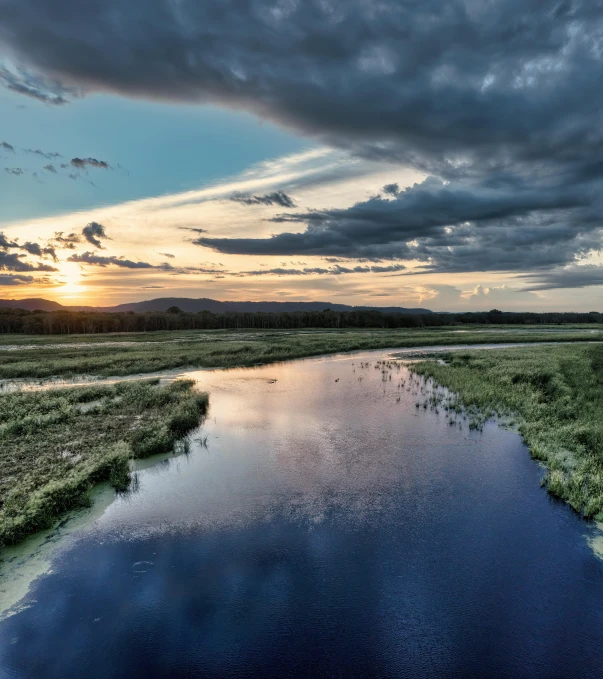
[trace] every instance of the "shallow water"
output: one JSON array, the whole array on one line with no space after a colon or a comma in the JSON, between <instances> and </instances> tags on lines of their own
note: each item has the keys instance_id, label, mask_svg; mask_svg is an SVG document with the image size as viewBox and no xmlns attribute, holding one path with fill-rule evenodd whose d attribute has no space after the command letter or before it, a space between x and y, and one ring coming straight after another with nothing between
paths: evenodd
<instances>
[{"instance_id":1,"label":"shallow water","mask_svg":"<svg viewBox=\"0 0 603 679\"><path fill-rule=\"evenodd\" d=\"M202 388L211 391L211 411L202 430L194 435L190 454L138 471L138 490L111 503L94 522L67 535L56 547L49 571L37 579L18 612L0 623L0 677L7 677L369 677L601 677L603 665L603 563L590 546L599 540L595 529L539 488L540 468L532 462L518 435L488 423L482 434L448 423L445 415L414 406L424 398L403 366L376 368L376 351L245 369L193 373Z\"/></svg>"}]
</instances>

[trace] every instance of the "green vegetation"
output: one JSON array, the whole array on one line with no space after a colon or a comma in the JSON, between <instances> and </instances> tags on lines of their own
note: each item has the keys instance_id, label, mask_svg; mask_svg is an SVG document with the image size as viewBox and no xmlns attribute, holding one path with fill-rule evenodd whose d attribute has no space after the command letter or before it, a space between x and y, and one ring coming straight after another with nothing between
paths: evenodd
<instances>
[{"instance_id":1,"label":"green vegetation","mask_svg":"<svg viewBox=\"0 0 603 679\"><path fill-rule=\"evenodd\" d=\"M192 381L179 380L163 388L156 381L149 381L46 391L6 394L0 400L0 545L17 542L27 534L49 526L66 510L89 503L89 493L94 483L109 480L117 490L127 490L130 480L130 458L171 452L178 440L198 425L208 403L208 395L195 392Z\"/></svg>"},{"instance_id":2,"label":"green vegetation","mask_svg":"<svg viewBox=\"0 0 603 679\"><path fill-rule=\"evenodd\" d=\"M445 361L427 360L412 365L411 369L420 375L450 389L457 396L458 402L445 400L435 390L430 397L431 406L457 411L462 407L467 409L473 428L479 428L484 419L493 416L509 416L515 419L533 457L543 462L548 470L543 482L551 494L567 502L578 512L585 516L603 520L603 345L586 345L525 347L509 350L453 352L438 357Z\"/></svg>"},{"instance_id":3,"label":"green vegetation","mask_svg":"<svg viewBox=\"0 0 603 679\"><path fill-rule=\"evenodd\" d=\"M11 379L27 377L40 378L83 375L102 376L137 374L180 368L223 367L243 366L338 352L385 348L406 348L440 345L516 342L603 340L603 329L567 327L526 326L516 327L488 326L467 331L450 328L416 328L392 330L368 330L248 331L232 332L198 331L187 333L159 333L151 336L158 341L140 341L150 336L132 335L96 335L96 342L82 341L85 336L70 336L70 343L64 345L54 337L45 337L45 344L37 345L33 338L20 336L21 348L15 344L15 336L0 336L0 346L13 343L15 350L4 350L0 355L0 379Z\"/></svg>"}]
</instances>

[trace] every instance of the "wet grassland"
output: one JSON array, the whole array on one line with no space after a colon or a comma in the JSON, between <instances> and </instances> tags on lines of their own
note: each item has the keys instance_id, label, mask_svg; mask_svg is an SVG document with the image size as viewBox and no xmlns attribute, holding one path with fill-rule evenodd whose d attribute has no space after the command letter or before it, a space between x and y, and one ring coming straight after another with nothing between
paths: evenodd
<instances>
[{"instance_id":1,"label":"wet grassland","mask_svg":"<svg viewBox=\"0 0 603 679\"><path fill-rule=\"evenodd\" d=\"M603 331L600 326L473 326L468 330L456 327L385 330L367 330L235 331L185 331L125 334L53 336L0 336L0 379L37 378L88 376L120 376L184 368L211 368L247 366L318 355L371 349L515 342L571 342L603 340Z\"/></svg>"},{"instance_id":2,"label":"wet grassland","mask_svg":"<svg viewBox=\"0 0 603 679\"><path fill-rule=\"evenodd\" d=\"M600 326L510 327L484 326L467 330L456 327L391 330L291 331L195 331L167 333L45 337L0 335L0 380L119 376L135 375L170 369L246 366L311 356L370 349L423 347L512 342L569 342L573 344L449 353L445 362L431 360L412 364L415 373L450 388L457 395L442 403L430 402L431 407L471 410L472 426L495 413L513 415L533 455L548 465L546 484L551 492L567 501L585 516L603 517L603 345L589 343L603 339ZM95 384L30 391L16 391L0 394L0 545L19 542L25 535L50 526L67 510L88 504L92 486L108 479L120 493L131 484L131 459L169 452L184 445L186 434L197 427L208 405L208 394L199 393L191 380L177 380L166 386L147 379L105 385Z\"/></svg>"}]
</instances>

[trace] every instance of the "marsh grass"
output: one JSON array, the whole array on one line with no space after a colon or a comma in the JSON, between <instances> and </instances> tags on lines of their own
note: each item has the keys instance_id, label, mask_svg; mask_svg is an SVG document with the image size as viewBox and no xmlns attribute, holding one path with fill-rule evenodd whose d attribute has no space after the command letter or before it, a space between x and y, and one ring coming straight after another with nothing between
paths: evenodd
<instances>
[{"instance_id":1,"label":"marsh grass","mask_svg":"<svg viewBox=\"0 0 603 679\"><path fill-rule=\"evenodd\" d=\"M139 382L35 392L6 394L0 398L0 545L17 542L29 533L48 527L65 511L89 503L89 493L95 483L107 480L119 491L126 491L131 481L130 458L170 452L181 438L197 426L208 404L208 395L195 392L192 381L181 380L161 388L156 380Z\"/></svg>"},{"instance_id":2,"label":"marsh grass","mask_svg":"<svg viewBox=\"0 0 603 679\"><path fill-rule=\"evenodd\" d=\"M253 332L249 331L233 332L198 331L189 333L161 333L156 341L143 341L139 334L129 339L127 344L115 345L115 335L95 335L92 342L88 336L71 336L72 343L87 339L81 346L62 346L56 337L18 337L25 348L2 353L0 364L0 379L70 377L85 375L102 376L128 375L180 368L225 367L245 366L318 355L359 350L387 348L408 348L424 346L513 342L565 342L603 340L603 330L590 328L494 327L488 325L487 329L476 328L463 332L447 327L389 330L344 330L335 332L318 330ZM8 339L14 342L14 336L0 336L0 344ZM27 342L34 341L40 346L30 346Z\"/></svg>"},{"instance_id":3,"label":"marsh grass","mask_svg":"<svg viewBox=\"0 0 603 679\"><path fill-rule=\"evenodd\" d=\"M551 494L565 501L585 517L603 520L603 345L548 346L515 348L510 350L451 352L443 357L446 362L429 360L411 364L410 369L436 385L443 385L457 396L451 402L458 413L463 408L471 429L481 429L486 419L497 416L516 423L533 457L545 464L547 471L543 483Z\"/></svg>"}]
</instances>

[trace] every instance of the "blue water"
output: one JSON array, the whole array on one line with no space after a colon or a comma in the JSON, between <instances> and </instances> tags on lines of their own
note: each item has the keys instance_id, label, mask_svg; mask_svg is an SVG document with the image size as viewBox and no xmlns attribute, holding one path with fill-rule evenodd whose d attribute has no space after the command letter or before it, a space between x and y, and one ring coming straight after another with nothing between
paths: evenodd
<instances>
[{"instance_id":1,"label":"blue water","mask_svg":"<svg viewBox=\"0 0 603 679\"><path fill-rule=\"evenodd\" d=\"M489 423L481 434L447 422L445 414L414 407L423 397L404 369L375 369L375 353L304 361L254 369L195 373L202 387L211 391L211 412L189 453L139 473L139 490L114 502L97 521L64 541L54 557L53 572L36 580L27 598L29 607L0 623L0 677L20 677L483 677L570 678L603 677L603 565L587 544L590 527L539 487L540 472L517 435Z\"/></svg>"}]
</instances>

